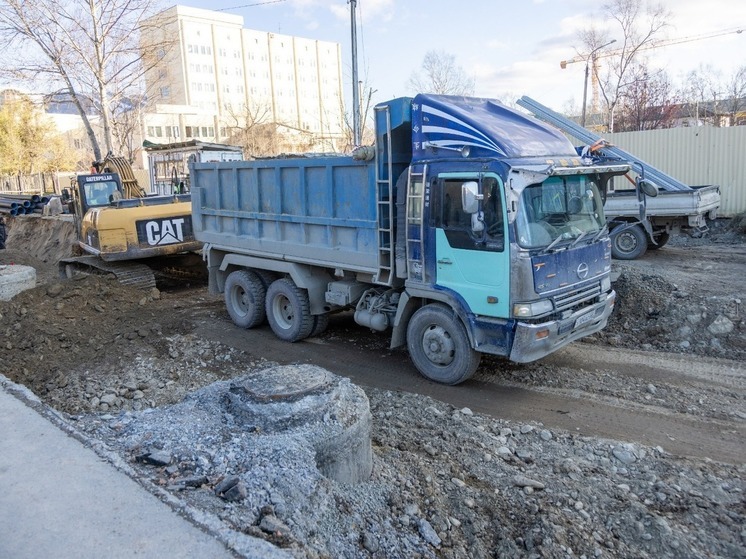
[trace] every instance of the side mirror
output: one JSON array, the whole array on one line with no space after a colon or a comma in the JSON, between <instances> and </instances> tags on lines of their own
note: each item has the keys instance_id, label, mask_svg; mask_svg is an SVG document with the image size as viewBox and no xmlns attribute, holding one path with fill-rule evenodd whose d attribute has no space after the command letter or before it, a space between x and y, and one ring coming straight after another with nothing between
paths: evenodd
<instances>
[{"instance_id":1,"label":"side mirror","mask_svg":"<svg viewBox=\"0 0 746 559\"><path fill-rule=\"evenodd\" d=\"M658 186L646 179L640 179L636 182L638 182L638 187L646 196L651 197L657 197L658 193Z\"/></svg>"},{"instance_id":2,"label":"side mirror","mask_svg":"<svg viewBox=\"0 0 746 559\"><path fill-rule=\"evenodd\" d=\"M61 199L62 202L67 203L71 200L71 195L69 189L66 188L62 190Z\"/></svg>"},{"instance_id":3,"label":"side mirror","mask_svg":"<svg viewBox=\"0 0 746 559\"><path fill-rule=\"evenodd\" d=\"M471 181L462 184L462 188L461 192L462 196L462 207L464 212L471 214L475 214L479 209L479 201L483 199L483 195L478 193L479 186L477 182Z\"/></svg>"}]
</instances>

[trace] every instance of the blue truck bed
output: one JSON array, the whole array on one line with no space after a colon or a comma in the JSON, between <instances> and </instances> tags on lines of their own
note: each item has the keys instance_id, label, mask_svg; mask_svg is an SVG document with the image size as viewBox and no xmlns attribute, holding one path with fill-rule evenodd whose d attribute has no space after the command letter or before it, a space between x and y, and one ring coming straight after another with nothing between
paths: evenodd
<instances>
[{"instance_id":1,"label":"blue truck bed","mask_svg":"<svg viewBox=\"0 0 746 559\"><path fill-rule=\"evenodd\" d=\"M213 247L231 252L365 272L376 272L378 263L378 240L375 165L345 156L326 156L285 159L270 159L224 163L193 163L191 174L193 227L196 239Z\"/></svg>"}]
</instances>

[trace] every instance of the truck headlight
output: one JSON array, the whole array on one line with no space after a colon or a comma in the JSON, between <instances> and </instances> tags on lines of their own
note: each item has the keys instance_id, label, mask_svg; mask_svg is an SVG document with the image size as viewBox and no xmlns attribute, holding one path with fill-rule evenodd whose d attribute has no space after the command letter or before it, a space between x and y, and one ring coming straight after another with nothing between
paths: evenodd
<instances>
[{"instance_id":1,"label":"truck headlight","mask_svg":"<svg viewBox=\"0 0 746 559\"><path fill-rule=\"evenodd\" d=\"M528 303L515 303L513 307L513 316L517 318L527 318L534 317L550 313L553 309L553 305L551 301L547 299L540 300Z\"/></svg>"},{"instance_id":2,"label":"truck headlight","mask_svg":"<svg viewBox=\"0 0 746 559\"><path fill-rule=\"evenodd\" d=\"M606 293L610 292L611 288L611 281L609 276L605 276L601 281L601 291L602 293Z\"/></svg>"}]
</instances>

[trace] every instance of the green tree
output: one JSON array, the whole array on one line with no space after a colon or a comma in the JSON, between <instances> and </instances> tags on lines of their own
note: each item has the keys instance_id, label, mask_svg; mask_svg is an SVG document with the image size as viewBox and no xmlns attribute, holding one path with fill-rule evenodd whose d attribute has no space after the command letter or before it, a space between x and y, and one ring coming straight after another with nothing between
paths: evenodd
<instances>
[{"instance_id":1,"label":"green tree","mask_svg":"<svg viewBox=\"0 0 746 559\"><path fill-rule=\"evenodd\" d=\"M74 170L76 158L43 112L36 108L28 98L20 98L7 102L0 110L0 174L30 174L62 170Z\"/></svg>"}]
</instances>

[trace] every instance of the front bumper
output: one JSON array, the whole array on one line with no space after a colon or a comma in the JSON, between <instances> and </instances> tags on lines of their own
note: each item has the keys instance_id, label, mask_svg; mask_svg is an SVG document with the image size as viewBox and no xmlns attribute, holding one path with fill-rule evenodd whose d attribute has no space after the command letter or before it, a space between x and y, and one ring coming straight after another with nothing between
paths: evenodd
<instances>
[{"instance_id":1,"label":"front bumper","mask_svg":"<svg viewBox=\"0 0 746 559\"><path fill-rule=\"evenodd\" d=\"M577 339L596 333L604 328L613 309L617 294L612 290L605 299L590 307L586 307L564 320L558 320L537 324L531 324L523 322L517 323L509 359L515 362L526 363L540 359Z\"/></svg>"}]
</instances>

